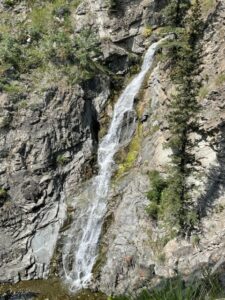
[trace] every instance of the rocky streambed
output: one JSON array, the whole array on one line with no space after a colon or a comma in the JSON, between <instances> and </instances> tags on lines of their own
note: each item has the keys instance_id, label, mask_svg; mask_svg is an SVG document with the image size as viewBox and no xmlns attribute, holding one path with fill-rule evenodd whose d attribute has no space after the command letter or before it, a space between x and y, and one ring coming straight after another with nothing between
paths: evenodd
<instances>
[{"instance_id":1,"label":"rocky streambed","mask_svg":"<svg viewBox=\"0 0 225 300\"><path fill-rule=\"evenodd\" d=\"M0 290L0 300L60 300L107 300L107 296L102 293L95 292L87 290L79 292L75 295L69 293L68 288L57 278L53 278L46 280L35 280L20 282L16 284L5 284L1 285Z\"/></svg>"}]
</instances>

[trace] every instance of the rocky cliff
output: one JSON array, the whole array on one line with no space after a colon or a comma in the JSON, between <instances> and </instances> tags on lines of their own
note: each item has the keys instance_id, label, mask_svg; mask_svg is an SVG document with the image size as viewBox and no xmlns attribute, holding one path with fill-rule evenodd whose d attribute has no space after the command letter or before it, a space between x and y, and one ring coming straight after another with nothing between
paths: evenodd
<instances>
[{"instance_id":1,"label":"rocky cliff","mask_svg":"<svg viewBox=\"0 0 225 300\"><path fill-rule=\"evenodd\" d=\"M69 225L79 212L79 206L85 197L89 179L97 172L96 159L100 130L108 125L106 120L111 118L113 104L111 92L115 88L113 74L123 80L132 70L133 65L138 63L147 46L157 38L155 33L161 21L160 11L167 1L142 0L126 1L83 0L71 13L74 34L78 35L85 28L90 28L99 38L102 56L101 60L110 72L106 74L98 74L91 79L73 86L52 81L45 86L44 91L34 90L26 93L26 101L30 104L18 106L7 91L3 90L0 95L0 132L1 136L0 197L0 256L0 282L11 282L41 278L48 278L54 250L58 248L58 274L63 275L60 254L63 248L61 243L71 238ZM201 163L199 167L199 195L197 200L201 215L201 228L196 239L173 239L165 245L162 241L163 229L150 219L146 211L148 200L146 194L150 186L148 171L156 169L163 173L168 162L170 151L162 146L168 137L168 127L165 120L165 114L173 89L168 73L168 65L158 57L138 97L136 105L137 112L136 131L130 145L118 153L118 164L109 194L108 204L99 247L99 254L94 271L92 287L108 294L118 294L137 290L143 287L156 284L164 277L169 278L175 276L178 272L187 277L194 274L201 276L202 269L210 267L212 271L223 274L225 242L224 220L225 208L223 163L224 149L224 131L225 63L224 59L225 47L224 37L225 7L224 1L219 0L210 4L203 3L205 23L204 36L201 42L203 46L203 63L201 76L204 80L199 97L199 102L202 106L200 121L204 134L199 136L198 144L195 152ZM1 4L1 14L23 15L26 5L26 0L12 7ZM128 162L126 157L132 157Z\"/></svg>"}]
</instances>

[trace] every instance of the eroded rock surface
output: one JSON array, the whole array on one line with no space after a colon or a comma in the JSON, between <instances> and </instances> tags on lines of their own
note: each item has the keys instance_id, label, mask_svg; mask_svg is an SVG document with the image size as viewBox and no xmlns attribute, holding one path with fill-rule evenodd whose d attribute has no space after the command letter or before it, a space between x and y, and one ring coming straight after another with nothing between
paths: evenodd
<instances>
[{"instance_id":1,"label":"eroded rock surface","mask_svg":"<svg viewBox=\"0 0 225 300\"><path fill-rule=\"evenodd\" d=\"M1 95L1 115L10 113L11 123L1 129L1 186L7 193L6 199L0 209L1 243L1 266L0 277L1 281L48 277L49 265L55 247L59 230L66 216L65 194L69 192L69 187L65 192L64 187L66 180L75 186L85 176L84 171L94 158L97 142L97 117L95 109L91 102L85 100L83 91L78 87L71 90L65 90L55 87L45 93L44 97L38 100L34 107L18 110L14 109L6 95Z\"/></svg>"},{"instance_id":2,"label":"eroded rock surface","mask_svg":"<svg viewBox=\"0 0 225 300\"><path fill-rule=\"evenodd\" d=\"M225 98L224 83L221 75L225 73L224 58L224 36L225 5L222 1L218 1L214 9L208 17L203 43L203 78L206 78L199 98L202 108L200 121L201 127L205 130L203 135L198 135L198 144L195 150L198 158L201 162L199 169L200 178L198 184L202 195L197 197L197 206L200 210L202 228L198 235L199 241L176 239L172 240L164 246L162 242L163 232L155 223L149 219L145 210L148 201L146 195L150 185L147 174L148 170L157 169L163 173L168 162L170 151L164 148L163 144L168 136L168 129L165 120L166 106L174 89L168 79L167 69L165 65L159 64L151 74L146 87L140 100L143 111L149 116L143 124L141 149L133 168L125 174L111 191L112 207L108 212L113 214L113 222L102 239L106 255L104 266L101 269L98 282L100 289L108 293L127 293L145 286L157 284L161 278L169 278L181 273L187 278L194 275L202 276L202 271L208 268L224 277L224 261L225 245L224 232L225 228L224 217L225 194L224 185L224 107L223 103Z\"/></svg>"},{"instance_id":3,"label":"eroded rock surface","mask_svg":"<svg viewBox=\"0 0 225 300\"><path fill-rule=\"evenodd\" d=\"M202 215L202 231L199 235L200 239L198 246L187 240L171 240L165 247L160 244L160 238L163 233L148 216L145 210L148 201L146 194L150 186L148 171L154 169L164 172L170 152L162 146L168 135L168 129L165 121L166 105L174 89L168 79L167 65L160 63L156 64L138 100L141 105L143 118L141 147L133 167L113 183L109 197L109 204L100 245L102 261L95 275L94 287L109 294L130 292L148 285L156 284L160 278L175 276L179 271L186 276L197 273L202 267L211 266L213 272L224 270L225 237L224 210L225 205L224 166L224 141L225 95L224 80L221 75L225 73L224 54L225 45L224 41L225 3L220 0L209 14L203 40L203 66L204 88L200 97L202 108L200 123L206 134L200 137L196 153L201 162L199 172L203 175L198 184L203 193L198 202ZM96 155L99 128L98 119L105 113L112 114L112 109L105 110L110 93L109 77L97 77L82 88L77 86L72 89L52 85L42 96L34 92L28 96L29 108L17 108L6 94L0 94L0 183L5 192L0 198L0 281L14 281L48 277L50 263L59 235L59 230L67 216L66 204L70 205L69 209L71 217L76 217L79 212L76 208L76 201L83 201L88 183L81 185L82 181L91 178L95 170ZM149 23L153 28L159 24L160 18L158 13L165 3L151 0L119 1L119 10L110 9L107 1L99 1L85 0L72 15L77 25L76 32L87 27L94 29L100 36L104 62L111 71L118 75L125 74L134 60L139 59L149 43L154 39L154 34L146 39L144 32ZM60 237L66 237L66 229ZM17 8L23 10L23 5Z\"/></svg>"}]
</instances>

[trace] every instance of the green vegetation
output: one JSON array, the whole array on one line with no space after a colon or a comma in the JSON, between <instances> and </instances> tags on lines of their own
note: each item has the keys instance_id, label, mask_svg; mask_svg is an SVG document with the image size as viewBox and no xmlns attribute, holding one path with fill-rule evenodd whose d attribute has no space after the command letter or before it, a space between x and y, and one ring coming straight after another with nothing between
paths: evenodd
<instances>
[{"instance_id":1,"label":"green vegetation","mask_svg":"<svg viewBox=\"0 0 225 300\"><path fill-rule=\"evenodd\" d=\"M192 151L195 145L193 140L190 135L198 129L198 115L200 108L198 101L199 90L201 86L201 80L199 79L201 59L201 49L198 42L201 35L202 30L201 9L200 2L197 0L192 5L190 1L185 1L181 6L181 1L175 0L168 5L164 11L166 20L169 26L169 32L174 26L175 39L166 41L164 46L168 51L167 55L170 61L171 68L170 73L171 79L176 89L168 106L168 113L166 117L168 122L170 133L169 139L165 146L172 149L171 162L168 168L166 182L155 172L152 181L152 189L148 195L151 202L147 210L151 216L156 219L159 217L163 221L168 234L171 237L178 234L189 236L198 224L198 216L196 212L192 194L195 189L195 184L189 180L190 176L194 176L195 168L198 164ZM190 7L190 12L186 18L186 12Z\"/></svg>"},{"instance_id":2,"label":"green vegetation","mask_svg":"<svg viewBox=\"0 0 225 300\"><path fill-rule=\"evenodd\" d=\"M218 86L222 85L225 81L225 73L221 73L223 74L218 75L215 81L215 84Z\"/></svg>"},{"instance_id":3,"label":"green vegetation","mask_svg":"<svg viewBox=\"0 0 225 300\"><path fill-rule=\"evenodd\" d=\"M125 151L122 153L120 153L120 160L123 162L119 163L119 165L118 170L116 176L118 178L120 177L132 167L137 159L140 148L140 143L142 132L142 126L143 125L139 124L135 134L130 143L128 147L127 151Z\"/></svg>"},{"instance_id":4,"label":"green vegetation","mask_svg":"<svg viewBox=\"0 0 225 300\"><path fill-rule=\"evenodd\" d=\"M162 200L163 192L167 187L167 183L165 179L163 179L159 172L155 170L151 172L150 172L149 176L151 184L151 188L147 195L147 196L150 201L150 203L146 209L148 213L152 218L157 220L161 211L162 215L163 215L161 204Z\"/></svg>"},{"instance_id":5,"label":"green vegetation","mask_svg":"<svg viewBox=\"0 0 225 300\"><path fill-rule=\"evenodd\" d=\"M5 189L1 188L0 189L0 199L6 199L7 197L7 191Z\"/></svg>"},{"instance_id":6,"label":"green vegetation","mask_svg":"<svg viewBox=\"0 0 225 300\"><path fill-rule=\"evenodd\" d=\"M166 26L179 27L180 27L183 25L184 21L184 17L185 17L187 12L191 5L191 4L190 0L182 0L184 1L176 0L171 0L163 11L162 13L165 20L165 22Z\"/></svg>"},{"instance_id":7,"label":"green vegetation","mask_svg":"<svg viewBox=\"0 0 225 300\"><path fill-rule=\"evenodd\" d=\"M62 166L68 163L69 159L63 155L58 155L56 159L58 165Z\"/></svg>"},{"instance_id":8,"label":"green vegetation","mask_svg":"<svg viewBox=\"0 0 225 300\"><path fill-rule=\"evenodd\" d=\"M218 276L214 276L206 274L202 280L196 279L191 282L186 283L179 277L165 281L162 285L150 291L145 290L140 293L140 295L134 297L128 296L109 297L108 300L169 300L203 300L207 299L212 300L217 298L215 297L223 297L225 294L217 277Z\"/></svg>"},{"instance_id":9,"label":"green vegetation","mask_svg":"<svg viewBox=\"0 0 225 300\"><path fill-rule=\"evenodd\" d=\"M108 4L108 9L109 13L112 13L117 11L118 5L118 0L106 0L107 6Z\"/></svg>"},{"instance_id":10,"label":"green vegetation","mask_svg":"<svg viewBox=\"0 0 225 300\"><path fill-rule=\"evenodd\" d=\"M200 237L196 234L195 234L191 236L191 242L193 246L198 246L200 242Z\"/></svg>"},{"instance_id":11,"label":"green vegetation","mask_svg":"<svg viewBox=\"0 0 225 300\"><path fill-rule=\"evenodd\" d=\"M208 87L206 86L202 86L199 91L199 98L202 100L203 99L208 95L209 91Z\"/></svg>"},{"instance_id":12,"label":"green vegetation","mask_svg":"<svg viewBox=\"0 0 225 300\"><path fill-rule=\"evenodd\" d=\"M14 293L28 292L37 294L36 300L47 300L45 299L54 300L107 300L107 296L100 292L92 292L89 290L83 290L76 294L70 294L67 287L62 283L60 279L55 277L52 277L46 280L37 280L21 281L15 284L0 284L0 296L8 292L13 293L14 296L15 297Z\"/></svg>"},{"instance_id":13,"label":"green vegetation","mask_svg":"<svg viewBox=\"0 0 225 300\"><path fill-rule=\"evenodd\" d=\"M9 126L11 122L11 118L10 115L5 116L1 117L0 118L0 128L5 128Z\"/></svg>"},{"instance_id":14,"label":"green vegetation","mask_svg":"<svg viewBox=\"0 0 225 300\"><path fill-rule=\"evenodd\" d=\"M25 91L32 88L41 86L44 78L52 83L54 75L54 81L63 81L70 85L93 77L98 73L105 71L98 61L100 54L99 43L94 33L88 29L84 29L74 35L74 29L75 25L71 16L72 10L81 2L77 0L59 0L37 1L30 0L25 4L29 7L26 17L23 21L14 17L14 15L11 10L4 12L1 16L0 53L0 90L9 91L11 86L20 83L20 88ZM18 1L7 1L7 5L14 5Z\"/></svg>"},{"instance_id":15,"label":"green vegetation","mask_svg":"<svg viewBox=\"0 0 225 300\"><path fill-rule=\"evenodd\" d=\"M215 0L202 0L202 10L204 15L206 14L215 6L216 2Z\"/></svg>"},{"instance_id":16,"label":"green vegetation","mask_svg":"<svg viewBox=\"0 0 225 300\"><path fill-rule=\"evenodd\" d=\"M8 193L7 192L4 188L0 188L0 207L5 203L8 197Z\"/></svg>"},{"instance_id":17,"label":"green vegetation","mask_svg":"<svg viewBox=\"0 0 225 300\"><path fill-rule=\"evenodd\" d=\"M8 7L12 7L18 3L20 1L16 0L4 0L2 1L4 6Z\"/></svg>"},{"instance_id":18,"label":"green vegetation","mask_svg":"<svg viewBox=\"0 0 225 300\"><path fill-rule=\"evenodd\" d=\"M146 38L150 37L152 33L152 31L153 31L151 26L149 25L145 27L143 32L143 36Z\"/></svg>"}]
</instances>

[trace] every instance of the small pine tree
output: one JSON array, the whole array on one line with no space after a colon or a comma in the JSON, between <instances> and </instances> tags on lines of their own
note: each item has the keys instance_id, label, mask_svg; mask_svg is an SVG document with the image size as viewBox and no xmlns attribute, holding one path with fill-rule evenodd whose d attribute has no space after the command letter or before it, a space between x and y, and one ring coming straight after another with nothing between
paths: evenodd
<instances>
[{"instance_id":1,"label":"small pine tree","mask_svg":"<svg viewBox=\"0 0 225 300\"><path fill-rule=\"evenodd\" d=\"M190 4L190 0L170 0L168 3L168 4L163 11L163 15L167 26L176 27L182 27L183 21L187 11L190 7L191 3Z\"/></svg>"}]
</instances>

